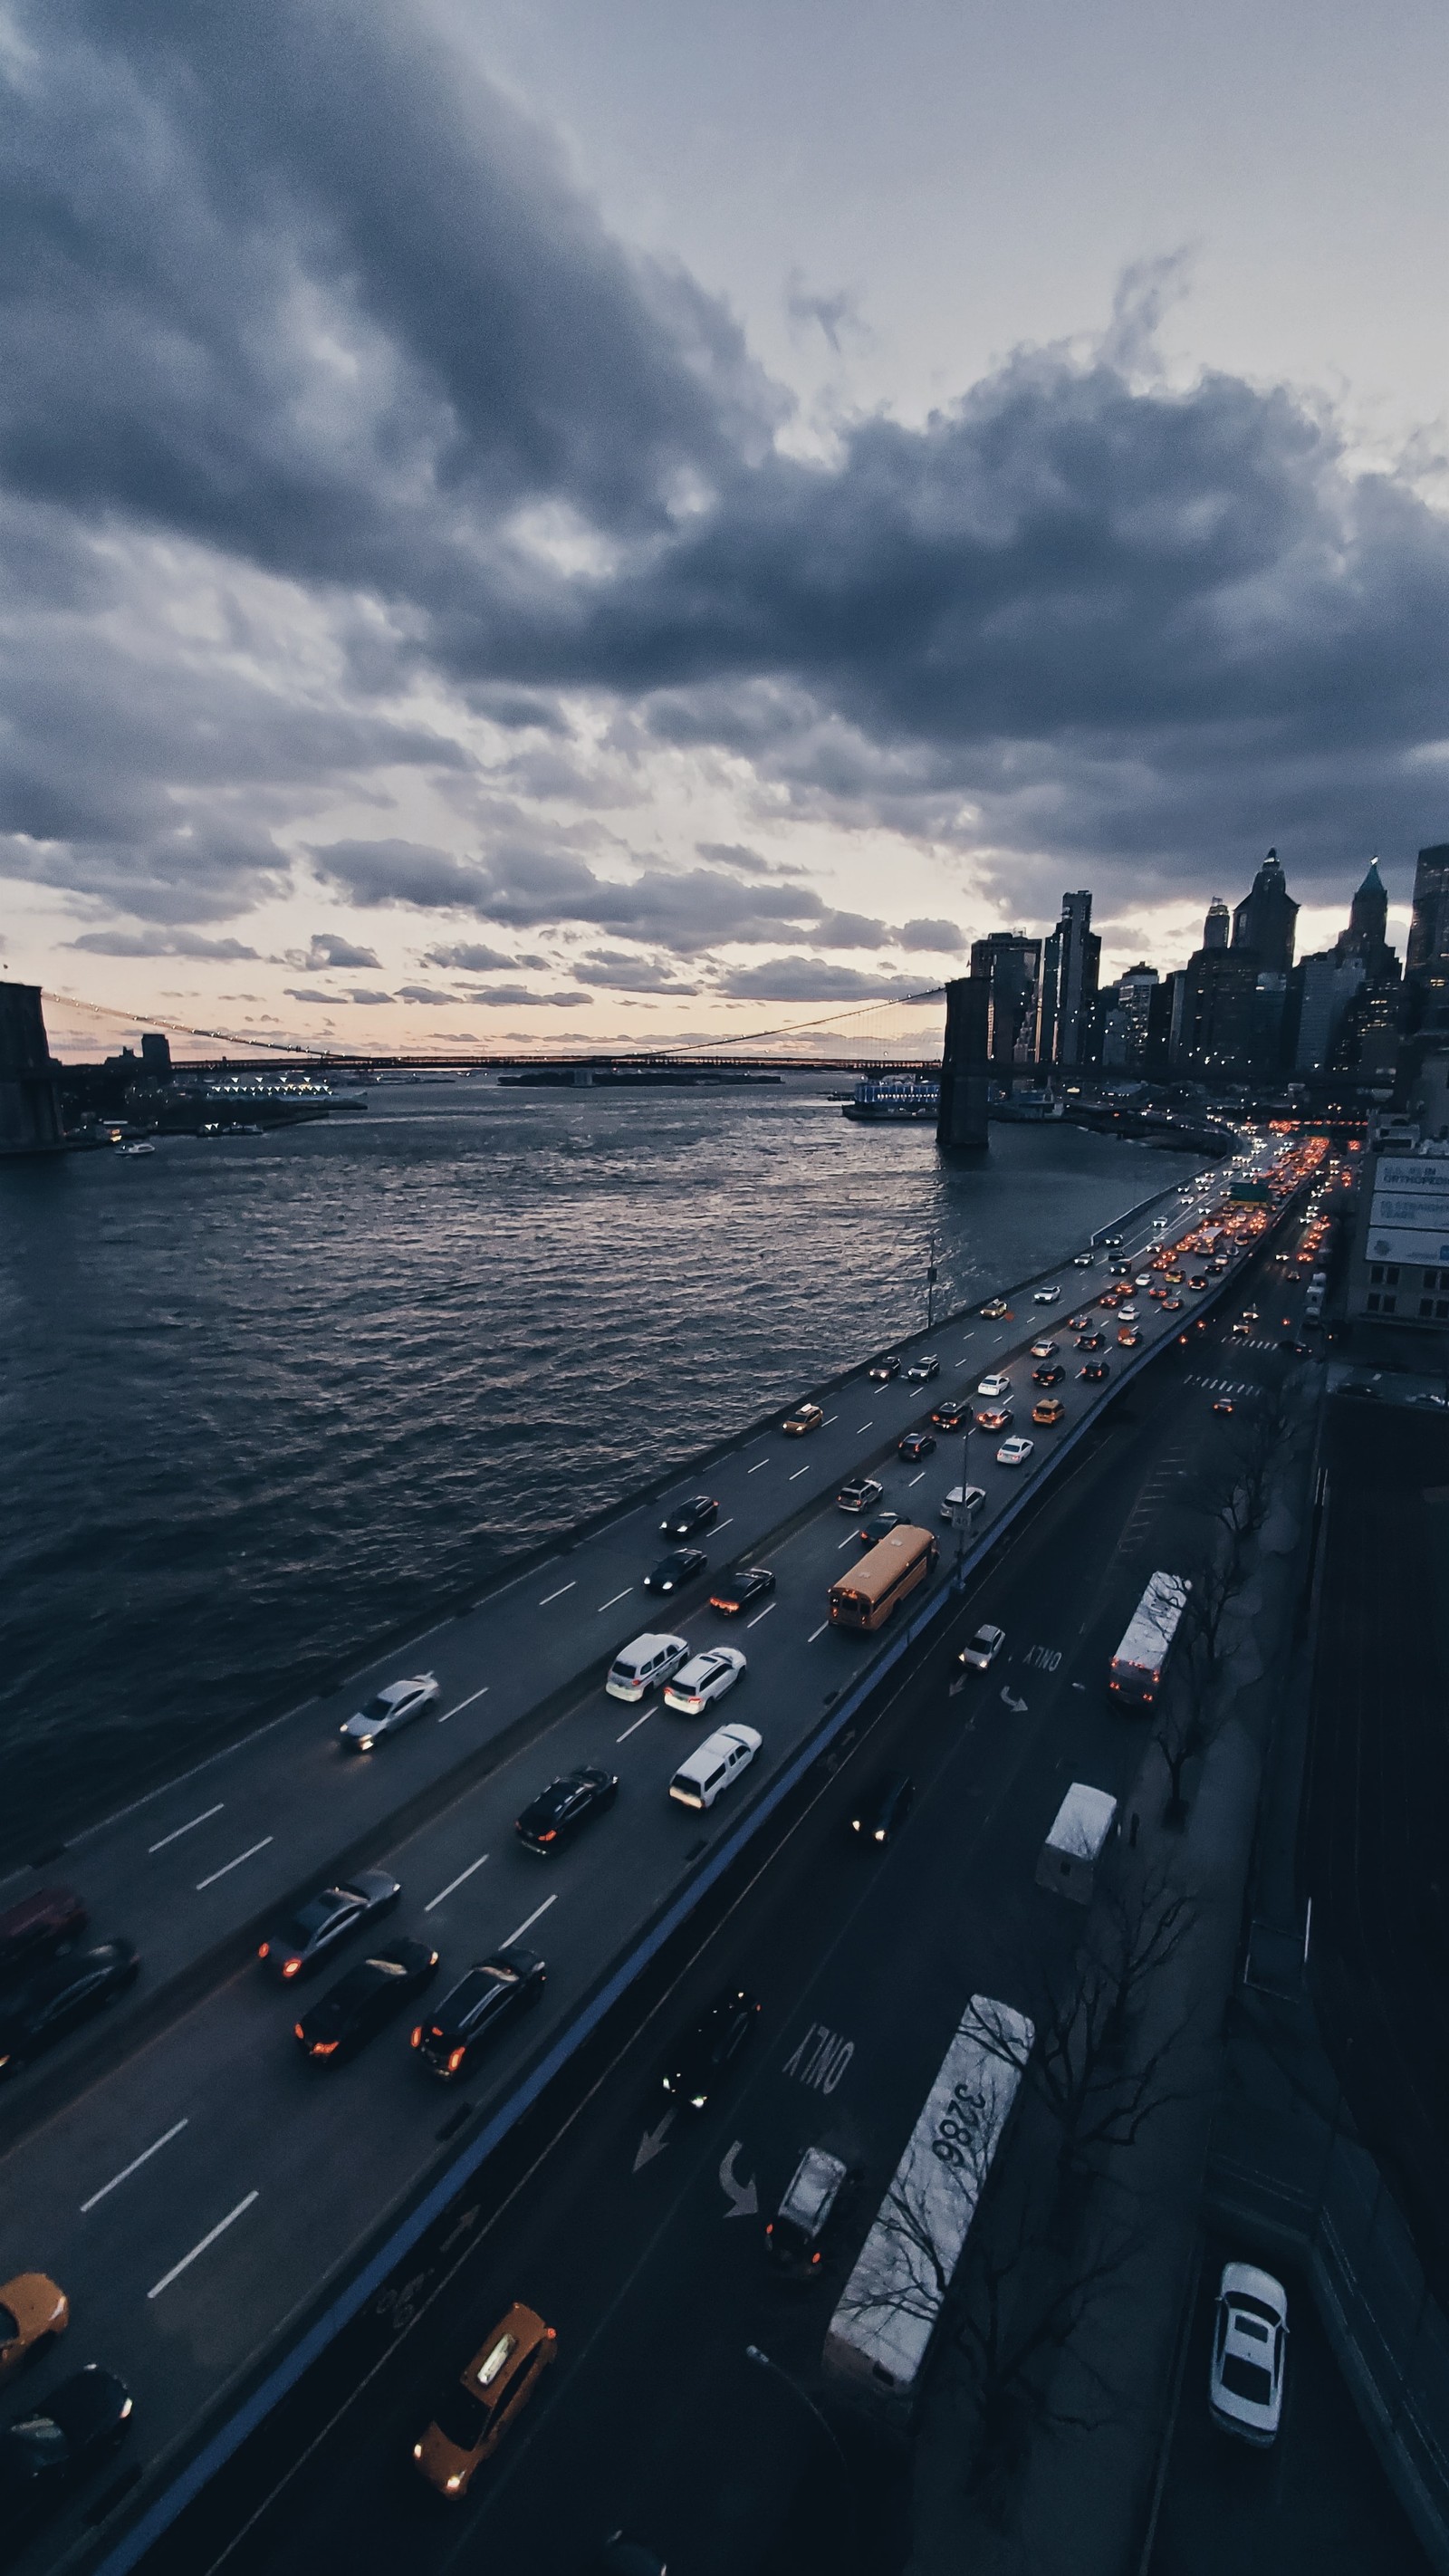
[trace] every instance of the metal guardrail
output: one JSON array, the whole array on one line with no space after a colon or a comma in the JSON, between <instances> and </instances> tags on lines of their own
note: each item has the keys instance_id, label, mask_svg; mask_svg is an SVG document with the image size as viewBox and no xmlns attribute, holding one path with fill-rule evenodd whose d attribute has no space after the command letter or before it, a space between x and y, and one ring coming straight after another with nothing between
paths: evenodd
<instances>
[{"instance_id":1,"label":"metal guardrail","mask_svg":"<svg viewBox=\"0 0 1449 2576\"><path fill-rule=\"evenodd\" d=\"M1062 1463L1097 1426L1106 1407L1182 1337L1173 1333L1132 1357L1101 1406L1095 1406L1069 1431L960 1562L843 1692L829 1695L827 1712L737 1825L615 1968L550 2047L379 2248L98 2564L95 2576L127 2576L412 2253L426 2233L592 2037L608 2014L699 1906L892 1670L921 1638L1037 1498ZM1234 1282L1231 1270L1194 1306L1194 1319L1211 1310ZM1265 1243L1295 1204L1296 1192L1276 1210L1262 1239Z\"/></svg>"}]
</instances>

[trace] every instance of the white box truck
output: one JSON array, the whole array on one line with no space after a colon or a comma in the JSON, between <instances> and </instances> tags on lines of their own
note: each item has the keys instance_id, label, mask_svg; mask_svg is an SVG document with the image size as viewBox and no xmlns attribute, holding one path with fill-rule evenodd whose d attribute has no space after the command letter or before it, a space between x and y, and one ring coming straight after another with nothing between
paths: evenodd
<instances>
[{"instance_id":1,"label":"white box truck","mask_svg":"<svg viewBox=\"0 0 1449 2576\"><path fill-rule=\"evenodd\" d=\"M1116 1828L1117 1802L1109 1793L1086 1784L1073 1783L1063 1800L1038 1859L1036 1874L1038 1886L1084 1905L1092 1900L1097 1865Z\"/></svg>"}]
</instances>

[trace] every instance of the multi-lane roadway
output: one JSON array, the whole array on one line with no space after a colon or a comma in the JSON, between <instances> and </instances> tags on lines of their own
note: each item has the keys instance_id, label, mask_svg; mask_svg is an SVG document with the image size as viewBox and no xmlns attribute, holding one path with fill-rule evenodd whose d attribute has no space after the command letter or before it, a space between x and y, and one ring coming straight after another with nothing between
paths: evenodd
<instances>
[{"instance_id":1,"label":"multi-lane roadway","mask_svg":"<svg viewBox=\"0 0 1449 2576\"><path fill-rule=\"evenodd\" d=\"M439 1713L368 1761L341 1754L335 1729L380 1670L120 1819L67 1860L101 1928L139 1929L154 2007L98 2050L86 2034L12 2090L0 2233L0 2276L42 2264L69 2289L75 2316L65 2361L97 2356L123 2368L136 2396L137 2458L161 2461L443 2159L446 2142L501 2094L571 2013L631 1933L686 1879L875 1648L826 1626L826 1590L857 1544L830 1497L849 1469L882 1471L890 1505L932 1523L962 1467L959 1441L903 1466L894 1442L942 1393L1005 1365L1025 1412L1024 1340L1044 1332L1070 1346L1063 1319L1106 1281L1101 1256L1093 1280L1067 1266L1049 1309L1017 1296L1013 1316L953 1323L936 1337L941 1375L925 1387L853 1380L826 1402L827 1426L804 1442L764 1433L709 1471L720 1514L706 1540L712 1568L764 1554L778 1576L772 1600L729 1629L706 1608L707 1583L666 1622L694 1642L726 1633L749 1653L749 1676L711 1717L741 1716L763 1732L764 1753L722 1805L701 1819L669 1805L668 1776L709 1725L605 1697L601 1669L624 1636L657 1624L638 1585L663 1543L643 1506L427 1642L442 1688ZM425 1935L443 1954L442 1987L472 1959L514 1938L546 1954L550 1978L543 2008L508 2037L458 2108L393 2032L347 2070L306 2066L289 2037L294 2004L234 1954L269 1888L276 1900L349 1853L387 1863L406 1891L396 1928ZM541 1863L517 1846L512 1820L544 1780L583 1762L619 1773L620 1800L558 1864ZM1021 1477L993 1465L995 1442L974 1436L971 1475L988 1489L987 1530L1021 1492ZM1148 1349L1192 1322L1138 1299ZM1071 1375L1066 1433L1113 1391L1082 1388ZM452 1730L473 1723L481 1740L460 1763ZM36 2563L75 2535L74 2520L59 2523ZM1059 1434L1043 1433L1031 1467L1044 1465Z\"/></svg>"},{"instance_id":2,"label":"multi-lane roadway","mask_svg":"<svg viewBox=\"0 0 1449 2576\"><path fill-rule=\"evenodd\" d=\"M1093 1446L979 1576L835 1779L819 1782L769 1864L660 1995L599 2088L522 2187L485 2205L481 2225L407 2290L396 2347L328 2418L305 2424L305 2456L289 2475L239 2473L157 2554L154 2576L309 2576L318 2564L439 2571L487 2565L586 2571L603 2536L622 2522L690 2576L813 2576L897 2565L909 2524L888 2465L851 2441L843 2463L803 2400L829 2402L817 2371L826 2316L968 1994L981 1989L1031 2011L1043 1976L1065 1967L1081 1917L1035 1884L1035 1860L1067 1782L1077 1777L1121 1795L1139 1764L1146 1730L1106 1702L1105 1664L1150 1571L1191 1559L1235 1425L1215 1414L1203 1378L1228 1373L1245 1389L1282 1370L1277 1353L1241 1358L1223 1317L1138 1382ZM409 2452L439 2390L514 2297L532 2302L559 2333L561 2362L515 2440L457 2513L422 2492ZM819 2278L803 2288L768 2269L762 2227L806 2144L826 2145L860 2170L858 2201ZM723 1985L739 1983L763 2004L758 2034L737 2078L698 2121L671 2111L658 2087L666 2041ZM848 1828L860 1791L884 1765L908 1769L918 1792L908 1823L882 1855L861 1853ZM1004 1626L1008 1645L988 1675L962 1678L955 1650L981 1618ZM795 2387L746 2363L752 2342L784 2367Z\"/></svg>"}]
</instances>

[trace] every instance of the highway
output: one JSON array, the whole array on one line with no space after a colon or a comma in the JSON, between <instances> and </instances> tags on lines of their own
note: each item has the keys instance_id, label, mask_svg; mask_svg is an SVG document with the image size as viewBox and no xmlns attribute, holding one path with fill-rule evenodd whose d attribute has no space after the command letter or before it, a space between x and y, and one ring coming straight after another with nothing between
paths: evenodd
<instances>
[{"instance_id":1,"label":"highway","mask_svg":"<svg viewBox=\"0 0 1449 2576\"><path fill-rule=\"evenodd\" d=\"M139 1930L149 1969L128 2029L124 2006L105 2023L8 2093L0 2275L43 2265L68 2288L76 2325L32 2391L91 2356L123 2368L136 2397L136 2464L162 2460L422 2184L558 2031L635 1929L692 1874L874 1649L874 1641L825 1628L825 1591L857 1542L832 1497L843 1470L876 1467L890 1503L939 1526L941 1496L960 1477L960 1445L948 1439L919 1466L895 1460L894 1440L952 1385L963 1387L1077 1306L1087 1279L1068 1269L1049 1315L1023 1302L997 1326L960 1320L937 1335L942 1375L925 1389L851 1381L827 1406L837 1419L805 1442L760 1434L708 1473L722 1513L707 1542L713 1567L763 1553L778 1573L778 1593L752 1626L717 1621L702 1597L668 1622L695 1641L721 1634L746 1645L750 1674L707 1721L608 1700L599 1674L619 1642L646 1624L638 1580L663 1545L642 1506L428 1642L443 1686L442 1713L367 1762L342 1756L334 1732L376 1672L118 1820L67 1861L93 1906L97 1931ZM388 1864L406 1890L391 1929L425 1933L444 1954L438 1992L472 1959L515 1937L548 1956L544 2007L503 2039L461 2105L422 2070L401 2031L384 2035L355 2067L307 2067L289 2038L294 1998L267 1985L248 1955L259 1889L291 1890L323 1876L343 1851ZM511 1819L549 1776L582 1761L606 1762L622 1779L619 1806L556 1864L541 1864L516 1845ZM683 1751L734 1715L762 1728L766 1746L742 1785L703 1818L670 1807L665 1786ZM973 1437L971 1475L988 1488L988 1527L1021 1488L984 1438ZM1191 1315L1167 1317L1138 1297L1146 1345L1172 1342ZM79 2526L68 2517L29 2555L49 2564ZM461 1761L452 1733L498 1702ZM596 1619L608 1623L581 1676L578 1645ZM1068 1375L1068 1427L1086 1416L1086 1392ZM1027 1369L1012 1361L1020 1428Z\"/></svg>"},{"instance_id":2,"label":"highway","mask_svg":"<svg viewBox=\"0 0 1449 2576\"><path fill-rule=\"evenodd\" d=\"M515 2191L484 2201L481 2225L404 2306L398 2343L279 2485L257 2487L245 2463L146 2564L148 2576L313 2576L318 2565L435 2571L497 2565L583 2571L616 2523L652 2540L686 2576L841 2576L895 2565L907 2530L890 2460L850 2439L849 2478L792 2390L745 2365L754 2341L818 2401L820 2345L828 2312L968 1994L982 1989L1031 2012L1042 1976L1067 1962L1081 1916L1033 1883L1036 1856L1067 1783L1075 1777L1122 1794L1136 1772L1147 1730L1106 1703L1106 1662L1153 1566L1188 1559L1202 1539L1196 1508L1233 1429L1212 1413L1206 1377L1253 1385L1282 1369L1276 1354L1242 1358L1223 1321L1141 1379L1092 1448L973 1586L836 1779L819 1784L777 1852L663 1994L571 2125ZM561 2360L513 2442L462 2509L445 2508L419 2486L408 2455L436 2394L513 2298L530 2301L558 2330ZM854 2213L820 2278L803 2288L767 2270L762 2226L806 2144L823 2144L863 2170ZM751 2057L704 2116L670 2115L657 2086L662 2047L726 1983L752 1990L765 2007ZM911 1770L919 1798L898 1840L880 1856L860 1851L847 1828L860 1788L886 1763ZM983 1616L1007 1629L1005 1657L953 1693L955 1647Z\"/></svg>"}]
</instances>

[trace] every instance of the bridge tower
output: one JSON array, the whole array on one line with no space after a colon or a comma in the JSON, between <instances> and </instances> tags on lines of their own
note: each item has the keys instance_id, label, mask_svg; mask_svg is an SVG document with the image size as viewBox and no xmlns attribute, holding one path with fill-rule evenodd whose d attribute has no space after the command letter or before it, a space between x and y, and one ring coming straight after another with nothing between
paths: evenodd
<instances>
[{"instance_id":1,"label":"bridge tower","mask_svg":"<svg viewBox=\"0 0 1449 2576\"><path fill-rule=\"evenodd\" d=\"M41 988L0 982L0 1155L56 1150L62 1143L58 1088L43 1021Z\"/></svg>"},{"instance_id":2,"label":"bridge tower","mask_svg":"<svg viewBox=\"0 0 1449 2576\"><path fill-rule=\"evenodd\" d=\"M954 979L946 984L947 1006L937 1125L937 1148L946 1155L978 1150L987 1146L988 1026L991 985L985 976Z\"/></svg>"}]
</instances>

